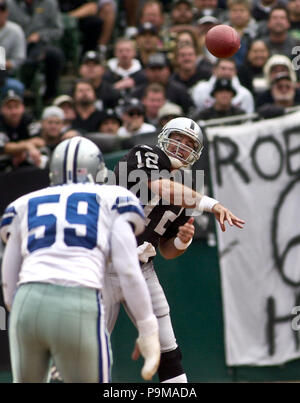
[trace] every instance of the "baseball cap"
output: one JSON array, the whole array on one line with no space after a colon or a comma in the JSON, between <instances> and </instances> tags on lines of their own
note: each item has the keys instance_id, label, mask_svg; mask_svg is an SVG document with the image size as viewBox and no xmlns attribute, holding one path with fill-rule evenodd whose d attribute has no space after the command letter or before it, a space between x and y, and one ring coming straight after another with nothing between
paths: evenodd
<instances>
[{"instance_id":1,"label":"baseball cap","mask_svg":"<svg viewBox=\"0 0 300 403\"><path fill-rule=\"evenodd\" d=\"M51 117L57 117L63 120L64 120L64 113L62 109L56 106L48 106L50 107L46 107L43 112L42 115L41 119L43 120L47 119Z\"/></svg>"},{"instance_id":2,"label":"baseball cap","mask_svg":"<svg viewBox=\"0 0 300 403\"><path fill-rule=\"evenodd\" d=\"M142 34L146 32L150 32L156 35L158 32L157 27L156 29L155 25L150 22L146 22L140 25L138 30L138 34Z\"/></svg>"},{"instance_id":3,"label":"baseball cap","mask_svg":"<svg viewBox=\"0 0 300 403\"><path fill-rule=\"evenodd\" d=\"M215 17L211 15L205 15L207 16L203 16L198 19L197 22L198 25L207 24L220 24L220 21Z\"/></svg>"},{"instance_id":4,"label":"baseball cap","mask_svg":"<svg viewBox=\"0 0 300 403\"><path fill-rule=\"evenodd\" d=\"M0 10L6 10L7 8L7 4L6 0L0 0Z\"/></svg>"},{"instance_id":5,"label":"baseball cap","mask_svg":"<svg viewBox=\"0 0 300 403\"><path fill-rule=\"evenodd\" d=\"M281 80L282 79L286 79L290 81L292 81L292 79L289 73L287 72L281 72L277 74L273 77L271 84L272 85Z\"/></svg>"},{"instance_id":6,"label":"baseball cap","mask_svg":"<svg viewBox=\"0 0 300 403\"><path fill-rule=\"evenodd\" d=\"M143 113L144 113L144 109L143 105L139 99L135 98L131 98L126 101L122 109L123 114L124 113L127 113L131 111L139 111Z\"/></svg>"},{"instance_id":7,"label":"baseball cap","mask_svg":"<svg viewBox=\"0 0 300 403\"><path fill-rule=\"evenodd\" d=\"M117 120L120 124L121 126L122 124L122 120L119 115L116 111L115 109L109 108L110 109L106 109L106 111L105 111L102 119L101 122L102 123L108 119L113 119Z\"/></svg>"},{"instance_id":8,"label":"baseball cap","mask_svg":"<svg viewBox=\"0 0 300 403\"><path fill-rule=\"evenodd\" d=\"M53 102L53 106L57 106L58 107L64 103L68 103L73 104L74 102L73 98L71 96L67 95L61 95L56 98L55 98Z\"/></svg>"},{"instance_id":9,"label":"baseball cap","mask_svg":"<svg viewBox=\"0 0 300 403\"><path fill-rule=\"evenodd\" d=\"M179 4L182 3L184 3L190 6L191 7L193 7L193 2L190 0L175 0L173 6L174 7Z\"/></svg>"},{"instance_id":10,"label":"baseball cap","mask_svg":"<svg viewBox=\"0 0 300 403\"><path fill-rule=\"evenodd\" d=\"M154 67L165 67L169 65L169 63L164 53L155 53L150 55L148 60L147 67L151 68Z\"/></svg>"},{"instance_id":11,"label":"baseball cap","mask_svg":"<svg viewBox=\"0 0 300 403\"><path fill-rule=\"evenodd\" d=\"M84 55L82 59L82 64L88 62L88 61L92 61L98 64L101 64L101 58L99 53L95 51L87 51Z\"/></svg>"},{"instance_id":12,"label":"baseball cap","mask_svg":"<svg viewBox=\"0 0 300 403\"><path fill-rule=\"evenodd\" d=\"M226 90L230 91L235 95L236 95L236 91L233 87L231 81L231 80L223 78L221 79L217 79L214 86L212 92L211 90L211 95L214 96L215 92L221 90Z\"/></svg>"},{"instance_id":13,"label":"baseball cap","mask_svg":"<svg viewBox=\"0 0 300 403\"><path fill-rule=\"evenodd\" d=\"M22 103L23 103L23 99L18 93L13 90L8 90L6 94L4 96L2 100L2 105L12 100L18 101Z\"/></svg>"},{"instance_id":14,"label":"baseball cap","mask_svg":"<svg viewBox=\"0 0 300 403\"><path fill-rule=\"evenodd\" d=\"M158 114L158 118L161 119L168 116L178 116L178 117L183 115L183 111L181 107L178 105L174 103L168 101L159 109Z\"/></svg>"}]
</instances>

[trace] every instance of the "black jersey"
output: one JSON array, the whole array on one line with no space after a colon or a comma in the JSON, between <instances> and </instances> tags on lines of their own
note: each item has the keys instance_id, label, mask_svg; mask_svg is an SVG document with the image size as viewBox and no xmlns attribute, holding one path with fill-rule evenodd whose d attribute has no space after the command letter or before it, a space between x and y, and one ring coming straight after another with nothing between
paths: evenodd
<instances>
[{"instance_id":1,"label":"black jersey","mask_svg":"<svg viewBox=\"0 0 300 403\"><path fill-rule=\"evenodd\" d=\"M167 155L158 146L138 145L131 149L119 162L115 168L116 180L118 185L126 187L134 193L140 200L144 208L146 219L146 226L145 230L137 239L139 246L145 241L150 242L156 249L161 237L169 239L177 235L179 225L183 225L188 219L185 209L180 206L167 204L158 196L152 193L148 187L148 181L170 176L171 164ZM147 196L145 201L145 193ZM143 197L140 196L143 192Z\"/></svg>"}]
</instances>

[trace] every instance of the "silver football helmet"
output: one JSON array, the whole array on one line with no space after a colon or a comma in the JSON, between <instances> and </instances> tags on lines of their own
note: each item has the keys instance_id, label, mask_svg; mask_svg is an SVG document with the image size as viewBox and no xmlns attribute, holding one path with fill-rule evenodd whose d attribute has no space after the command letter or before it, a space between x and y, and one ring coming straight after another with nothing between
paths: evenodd
<instances>
[{"instance_id":1,"label":"silver football helmet","mask_svg":"<svg viewBox=\"0 0 300 403\"><path fill-rule=\"evenodd\" d=\"M190 118L179 117L170 120L162 129L158 137L158 145L169 157L173 168L178 168L193 165L200 157L203 147L203 135L199 125ZM173 133L179 133L187 136L194 141L194 149L188 146L175 139L171 139L170 136ZM188 157L184 158L182 155L182 150L189 152ZM174 146L176 147L169 147Z\"/></svg>"},{"instance_id":2,"label":"silver football helmet","mask_svg":"<svg viewBox=\"0 0 300 403\"><path fill-rule=\"evenodd\" d=\"M70 139L65 140L58 145L54 150L50 163L50 179L51 185L56 185L74 183L84 183L89 182L104 183L107 176L107 169L104 162L103 156L99 148L92 141L82 137L77 136Z\"/></svg>"}]
</instances>

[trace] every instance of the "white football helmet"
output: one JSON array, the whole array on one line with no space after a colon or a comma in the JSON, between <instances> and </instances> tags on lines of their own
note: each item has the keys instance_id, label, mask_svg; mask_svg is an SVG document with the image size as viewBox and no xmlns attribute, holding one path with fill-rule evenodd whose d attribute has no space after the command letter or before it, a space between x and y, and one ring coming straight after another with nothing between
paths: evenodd
<instances>
[{"instance_id":1,"label":"white football helmet","mask_svg":"<svg viewBox=\"0 0 300 403\"><path fill-rule=\"evenodd\" d=\"M177 168L189 166L194 164L200 157L201 153L203 149L203 135L201 130L198 124L189 118L182 117L178 117L170 120L162 129L162 130L158 137L158 146L167 154L170 159L172 167ZM179 133L189 137L194 141L195 146L193 149L188 146L183 144L177 140L169 138L172 133ZM180 154L180 150L188 151L190 155L186 158L183 158ZM176 150L171 152L169 149L170 145L176 145Z\"/></svg>"},{"instance_id":2,"label":"white football helmet","mask_svg":"<svg viewBox=\"0 0 300 403\"><path fill-rule=\"evenodd\" d=\"M56 185L74 183L84 183L89 182L104 183L107 176L107 169L104 162L103 156L99 148L89 139L78 136L65 140L58 145L54 150L50 163L50 179L51 185Z\"/></svg>"}]
</instances>

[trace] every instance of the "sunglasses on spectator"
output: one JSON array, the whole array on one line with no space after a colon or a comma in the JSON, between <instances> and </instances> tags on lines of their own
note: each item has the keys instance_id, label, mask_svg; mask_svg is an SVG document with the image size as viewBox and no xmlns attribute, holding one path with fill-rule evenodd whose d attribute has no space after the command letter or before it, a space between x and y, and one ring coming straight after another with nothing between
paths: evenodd
<instances>
[{"instance_id":1,"label":"sunglasses on spectator","mask_svg":"<svg viewBox=\"0 0 300 403\"><path fill-rule=\"evenodd\" d=\"M132 110L128 112L128 115L131 117L136 116L134 115L139 116L143 116L143 112L139 110Z\"/></svg>"}]
</instances>

